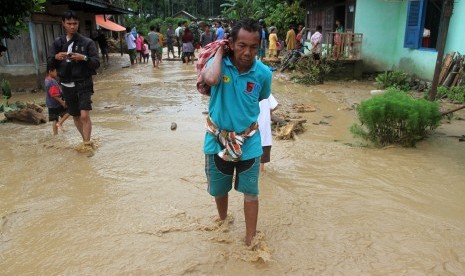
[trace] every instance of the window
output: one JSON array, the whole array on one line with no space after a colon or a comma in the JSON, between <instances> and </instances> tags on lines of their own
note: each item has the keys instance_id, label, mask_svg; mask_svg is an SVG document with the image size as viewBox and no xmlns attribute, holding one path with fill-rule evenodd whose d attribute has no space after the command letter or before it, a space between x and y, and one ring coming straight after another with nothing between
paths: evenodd
<instances>
[{"instance_id":1,"label":"window","mask_svg":"<svg viewBox=\"0 0 465 276\"><path fill-rule=\"evenodd\" d=\"M443 0L411 0L408 4L408 9L404 45L405 48L411 48L415 49L420 48L436 48L439 31L441 14L442 12Z\"/></svg>"}]
</instances>

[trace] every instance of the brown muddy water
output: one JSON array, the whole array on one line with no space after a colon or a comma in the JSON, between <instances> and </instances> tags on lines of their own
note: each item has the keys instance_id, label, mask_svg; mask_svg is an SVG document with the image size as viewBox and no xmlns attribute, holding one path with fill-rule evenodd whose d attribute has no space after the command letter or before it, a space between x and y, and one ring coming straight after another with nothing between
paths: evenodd
<instances>
[{"instance_id":1,"label":"brown muddy water","mask_svg":"<svg viewBox=\"0 0 465 276\"><path fill-rule=\"evenodd\" d=\"M465 134L465 121L454 121L439 128L430 138L411 149L393 147L382 149L366 147L350 135L348 128L355 120L355 112L346 108L353 101L368 97L370 85L344 82L308 88L275 78L273 93L284 109L294 103L307 103L317 107L318 112L302 114L308 121L307 130L294 141L273 141L272 158L260 180L259 238L253 250L243 245L245 227L241 194L232 191L230 198L230 220L222 225L218 223L214 201L206 191L202 152L204 115L209 100L196 92L194 66L166 60L158 71L147 65L137 65L132 68L120 68L128 63L126 57L112 56L112 66L97 77L92 116L94 138L98 147L92 155L75 151L80 139L71 120L65 122L66 132L53 138L50 123L37 126L9 123L0 125L0 275L378 275L465 275L465 144L450 136ZM13 100L43 100L43 94L17 94ZM173 121L179 126L174 132L170 128Z\"/></svg>"}]
</instances>

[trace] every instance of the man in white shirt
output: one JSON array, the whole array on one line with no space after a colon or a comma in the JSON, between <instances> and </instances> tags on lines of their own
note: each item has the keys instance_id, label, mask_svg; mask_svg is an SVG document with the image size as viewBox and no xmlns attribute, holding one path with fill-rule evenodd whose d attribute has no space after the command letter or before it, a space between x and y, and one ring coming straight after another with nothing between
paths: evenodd
<instances>
[{"instance_id":1,"label":"man in white shirt","mask_svg":"<svg viewBox=\"0 0 465 276\"><path fill-rule=\"evenodd\" d=\"M175 30L175 35L178 47L178 55L180 58L181 54L181 46L182 48L181 41L181 37L183 29L182 26L182 22L180 22L179 21L178 26Z\"/></svg>"},{"instance_id":2,"label":"man in white shirt","mask_svg":"<svg viewBox=\"0 0 465 276\"><path fill-rule=\"evenodd\" d=\"M316 64L319 64L320 60L320 56L322 49L322 45L321 47L323 37L321 31L322 33L322 26L320 25L318 25L316 29L316 32L311 36L310 40L312 47L311 52L312 50L313 58L314 59Z\"/></svg>"},{"instance_id":3,"label":"man in white shirt","mask_svg":"<svg viewBox=\"0 0 465 276\"><path fill-rule=\"evenodd\" d=\"M129 54L131 65L135 63L136 57L136 40L131 31L131 28L129 27L126 28L126 33L125 38L128 50L128 54Z\"/></svg>"}]
</instances>

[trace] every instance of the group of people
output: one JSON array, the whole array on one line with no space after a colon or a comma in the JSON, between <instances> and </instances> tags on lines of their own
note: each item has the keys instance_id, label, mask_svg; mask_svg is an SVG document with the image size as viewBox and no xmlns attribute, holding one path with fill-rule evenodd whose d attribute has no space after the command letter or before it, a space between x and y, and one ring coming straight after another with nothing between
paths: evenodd
<instances>
[{"instance_id":1,"label":"group of people","mask_svg":"<svg viewBox=\"0 0 465 276\"><path fill-rule=\"evenodd\" d=\"M262 60L266 56L266 52L268 49L268 57L273 58L279 57L281 52L284 47L288 51L296 50L301 50L302 46L303 46L305 29L302 24L298 26L297 34L294 29L294 25L290 25L286 34L285 40L280 40L278 36L278 29L273 24L268 30L264 21L260 18L259 22L261 30L261 37L260 48L258 54L258 59Z\"/></svg>"},{"instance_id":2,"label":"group of people","mask_svg":"<svg viewBox=\"0 0 465 276\"><path fill-rule=\"evenodd\" d=\"M258 179L264 163L268 162L271 142L270 114L278 104L271 94L272 73L270 69L256 58L261 40L261 30L257 21L252 19L242 19L231 28L230 51L226 54L223 47L218 47L215 54L206 64L201 73L205 84L211 87L210 101L208 107L208 114L204 144L205 164L208 191L215 199L219 217L224 222L228 213L228 194L233 188L244 194L245 242L249 246L257 233L258 207ZM90 118L92 107L93 82L92 77L100 65L100 61L94 41L78 33L79 23L78 15L73 11L66 11L62 18L62 24L67 33L55 39L49 53L46 83L47 95L47 105L49 109L49 120L54 122L54 135L67 116L72 116L76 127L82 137L84 144L92 147L91 140L92 124ZM152 58L158 58L159 29L151 27L148 39L144 39L144 45L149 45L152 52ZM131 60L136 60L136 52L131 50Z\"/></svg>"},{"instance_id":3,"label":"group of people","mask_svg":"<svg viewBox=\"0 0 465 276\"><path fill-rule=\"evenodd\" d=\"M229 36L229 25L214 21L212 25L206 24L200 27L194 19L189 26L187 21L179 22L177 28L173 30L172 25L168 25L166 32L166 44L168 51L167 55L168 59L172 58L180 57L185 64L194 63L196 51L210 43L217 40L227 39ZM136 32L134 28L126 27L125 39L131 64L148 62L149 56L151 56L154 67L158 68L158 66L162 61L164 42L164 36L160 31L160 27L151 26L146 40L141 32ZM174 46L178 46L177 55L175 55Z\"/></svg>"}]
</instances>

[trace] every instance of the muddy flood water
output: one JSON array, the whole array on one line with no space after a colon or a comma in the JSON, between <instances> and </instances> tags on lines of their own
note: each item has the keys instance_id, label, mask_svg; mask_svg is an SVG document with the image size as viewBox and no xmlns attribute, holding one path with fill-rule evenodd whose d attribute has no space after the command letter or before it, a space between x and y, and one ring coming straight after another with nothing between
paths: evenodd
<instances>
[{"instance_id":1,"label":"muddy flood water","mask_svg":"<svg viewBox=\"0 0 465 276\"><path fill-rule=\"evenodd\" d=\"M143 64L128 68L127 57L112 56L111 66L95 78L94 109L91 113L94 139L98 147L93 154L77 152L80 139L71 119L65 122L66 133L53 137L50 123L37 126L14 123L0 124L0 275L465 275L465 144L452 136L465 135L465 121L453 121L438 128L430 137L413 148L391 147L380 149L365 146L348 132L348 127L356 120L355 111L346 108L354 101L369 97L370 85L365 82L336 82L314 87L305 87L286 81L276 73L272 91L283 109L295 103L311 104L317 108L316 112L300 114L307 120L306 131L294 140L274 141L269 165L260 179L259 235L253 248L247 248L243 241L245 233L242 195L234 191L230 195L230 217L226 224L218 224L214 200L207 194L203 155L204 121L208 99L196 92L194 66L165 60L159 70ZM44 101L43 93L31 94L19 93L12 100ZM177 130L170 130L171 122L177 123Z\"/></svg>"}]
</instances>

